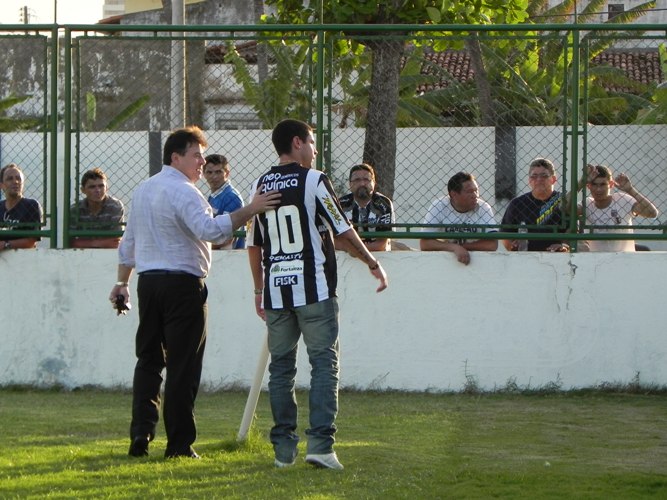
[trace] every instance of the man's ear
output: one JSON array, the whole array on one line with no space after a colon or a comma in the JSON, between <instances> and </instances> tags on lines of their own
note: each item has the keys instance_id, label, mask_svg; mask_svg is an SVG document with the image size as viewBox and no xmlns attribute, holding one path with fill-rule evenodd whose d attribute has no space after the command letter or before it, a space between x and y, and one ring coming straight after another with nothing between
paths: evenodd
<instances>
[{"instance_id":1,"label":"man's ear","mask_svg":"<svg viewBox=\"0 0 667 500\"><path fill-rule=\"evenodd\" d=\"M292 148L293 150L297 150L301 148L303 141L297 136L295 136L292 141Z\"/></svg>"}]
</instances>

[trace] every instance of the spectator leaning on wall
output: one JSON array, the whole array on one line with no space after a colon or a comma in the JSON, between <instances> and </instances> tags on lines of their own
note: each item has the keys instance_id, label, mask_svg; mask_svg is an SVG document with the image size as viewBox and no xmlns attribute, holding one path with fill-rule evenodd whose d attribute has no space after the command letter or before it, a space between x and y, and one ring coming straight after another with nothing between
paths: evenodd
<instances>
[{"instance_id":1,"label":"spectator leaning on wall","mask_svg":"<svg viewBox=\"0 0 667 500\"><path fill-rule=\"evenodd\" d=\"M13 162L0 169L0 185L5 195L5 200L0 202L0 250L36 248L39 237L31 237L11 236L11 229L38 229L43 217L42 207L37 200L23 197L23 191L25 178L21 169Z\"/></svg>"}]
</instances>

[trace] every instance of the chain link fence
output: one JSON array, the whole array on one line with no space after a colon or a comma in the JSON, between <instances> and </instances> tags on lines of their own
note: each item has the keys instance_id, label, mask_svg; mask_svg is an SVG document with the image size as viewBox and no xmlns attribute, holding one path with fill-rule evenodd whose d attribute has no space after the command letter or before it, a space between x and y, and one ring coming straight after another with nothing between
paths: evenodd
<instances>
[{"instance_id":1,"label":"chain link fence","mask_svg":"<svg viewBox=\"0 0 667 500\"><path fill-rule=\"evenodd\" d=\"M59 73L57 123L49 125L49 51L54 51L53 39L26 34L0 37L0 48L12 55L0 84L0 98L32 92L32 98L4 112L12 119L25 115L41 121L29 131L3 131L0 137L1 163L18 162L28 176L26 195L40 198L47 207L53 195L59 200L64 247L70 235L107 234L76 225L78 214L68 207L81 201L80 179L85 171L99 166L109 178L109 193L123 201L129 211L132 192L139 182L161 169L164 138L172 128L192 123L204 128L209 142L207 153L219 153L230 159L232 184L246 196L253 180L276 161L269 130L283 117L298 118L317 125L320 168L328 172L340 196L349 192L348 169L364 161L376 167L378 191L392 198L396 215L395 238L415 238L433 201L447 194L447 181L459 171L474 173L481 198L491 204L500 233L517 229L500 224L510 199L529 191L528 166L535 157L549 158L556 167L555 189L563 194L572 190L587 163L608 165L615 174L626 173L633 186L662 212L656 219L636 219L642 233L637 239L663 240L664 225L667 127L664 50L667 37L633 31L612 34L592 27L584 32L542 30L535 26L470 33L463 27L407 33L400 26L331 28L324 26L305 32L260 26L212 28L201 26L174 37L163 27L110 27L104 34L66 29ZM586 186L575 197L583 212L577 216L576 204L560 205L568 214L552 231L566 231L573 239L584 238L576 232L596 229L595 237L604 238L604 230L586 223ZM64 132L56 163L50 163L50 142L49 126ZM27 54L39 61L26 77L16 78ZM57 193L51 193L51 178L61 175ZM182 105L181 121L174 118L174 109ZM199 185L205 195L210 191L202 179Z\"/></svg>"},{"instance_id":2,"label":"chain link fence","mask_svg":"<svg viewBox=\"0 0 667 500\"><path fill-rule=\"evenodd\" d=\"M50 151L49 137L52 130L50 88L53 82L51 69L52 65L53 46L47 33L11 32L0 32L0 51L3 55L5 72L0 72L0 167L14 163L21 169L24 178L23 191L25 196L37 200L43 209L43 218L40 224L34 227L23 225L18 229L6 218L0 221L0 230L12 230L15 235L52 237L57 225L53 223L54 209L53 198L56 194L51 188L55 175L49 167ZM0 198L4 199L4 188Z\"/></svg>"}]
</instances>

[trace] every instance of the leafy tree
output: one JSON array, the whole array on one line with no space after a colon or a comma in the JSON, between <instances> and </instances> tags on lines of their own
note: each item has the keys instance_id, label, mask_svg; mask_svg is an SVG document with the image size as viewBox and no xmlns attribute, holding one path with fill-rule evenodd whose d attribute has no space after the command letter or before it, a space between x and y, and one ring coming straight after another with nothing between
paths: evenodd
<instances>
[{"instance_id":1,"label":"leafy tree","mask_svg":"<svg viewBox=\"0 0 667 500\"><path fill-rule=\"evenodd\" d=\"M227 44L227 53L225 57L225 62L233 65L235 78L243 88L245 97L249 104L256 110L264 128L271 128L279 121L284 118L303 118L310 115L311 109L311 101L310 88L305 84L309 81L308 74L310 67L306 62L310 59L311 51L309 44L287 44L281 41L261 43L266 58L274 62L274 69L271 73L266 69L257 82L252 76L248 65L236 50L231 42Z\"/></svg>"},{"instance_id":2,"label":"leafy tree","mask_svg":"<svg viewBox=\"0 0 667 500\"><path fill-rule=\"evenodd\" d=\"M653 94L647 106L639 111L637 118L634 123L639 124L667 124L667 79L656 86L653 90ZM663 42L659 47L659 51L661 67L663 78L667 78L667 47Z\"/></svg>"},{"instance_id":3,"label":"leafy tree","mask_svg":"<svg viewBox=\"0 0 667 500\"><path fill-rule=\"evenodd\" d=\"M397 0L382 1L354 0L342 0L334 2L321 1L322 5L305 5L299 0L267 0L267 5L276 7L277 13L275 20L282 23L307 24L320 21L335 24L422 24L435 22L445 24L463 24L514 23L522 21L526 15L527 0L488 0L484 2L476 0L419 0L412 2ZM401 66L410 32L392 32L391 39L378 34L351 31L347 34L350 38L348 47L340 45L336 48L344 54L354 50L356 44L362 45L371 51L370 83L366 113L366 132L363 160L374 165L378 173L378 189L391 197L394 191L396 143L396 127L399 114L400 80ZM320 18L317 6L321 8L322 18Z\"/></svg>"},{"instance_id":4,"label":"leafy tree","mask_svg":"<svg viewBox=\"0 0 667 500\"><path fill-rule=\"evenodd\" d=\"M87 92L85 96L85 113L82 124L83 131L103 130L101 131L116 131L123 123L131 118L147 105L150 100L150 95L144 95L133 101L110 119L107 124L100 128L96 128L97 114L97 99L93 93Z\"/></svg>"},{"instance_id":5,"label":"leafy tree","mask_svg":"<svg viewBox=\"0 0 667 500\"><path fill-rule=\"evenodd\" d=\"M569 99L573 92L573 85L580 85L580 96L586 89L588 94L588 121L599 124L630 123L641 107L648 104L644 95L649 91L648 87L630 79L618 68L590 64L594 58L611 47L619 38L634 36L629 32L614 32L611 38L609 32L596 31L584 35L581 46L587 46L587 59L586 74L574 75L572 65L572 32L565 35L557 34L525 33L526 38L516 44L509 44L489 38L481 46L487 77L491 80L496 123L512 125L549 125L562 124L571 111L572 105ZM545 0L533 0L528 7L531 22L565 24L571 22L577 3L573 0L566 0L547 10ZM605 0L592 0L583 6L577 16L577 23L595 23L600 11L606 7ZM655 7L655 1L649 1L625 12L609 21L615 24L629 23L643 16L647 10ZM612 86L632 89L632 94L605 90ZM483 116L485 111L480 104L480 111Z\"/></svg>"},{"instance_id":6,"label":"leafy tree","mask_svg":"<svg viewBox=\"0 0 667 500\"><path fill-rule=\"evenodd\" d=\"M32 117L26 117L8 116L7 111L11 108L28 100L33 95L25 95L15 96L11 95L0 100L0 133L12 132L26 130L32 130L41 125L42 121L41 119Z\"/></svg>"}]
</instances>

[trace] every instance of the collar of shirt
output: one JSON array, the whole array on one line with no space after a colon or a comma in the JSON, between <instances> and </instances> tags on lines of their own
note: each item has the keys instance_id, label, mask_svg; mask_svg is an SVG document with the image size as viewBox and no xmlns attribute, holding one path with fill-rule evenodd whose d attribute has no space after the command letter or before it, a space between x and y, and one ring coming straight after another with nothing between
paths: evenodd
<instances>
[{"instance_id":1,"label":"collar of shirt","mask_svg":"<svg viewBox=\"0 0 667 500\"><path fill-rule=\"evenodd\" d=\"M210 194L211 197L215 197L221 193L230 185L230 181L226 181L222 186L215 191Z\"/></svg>"}]
</instances>

